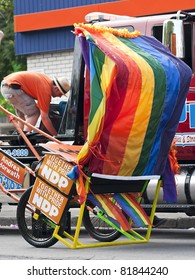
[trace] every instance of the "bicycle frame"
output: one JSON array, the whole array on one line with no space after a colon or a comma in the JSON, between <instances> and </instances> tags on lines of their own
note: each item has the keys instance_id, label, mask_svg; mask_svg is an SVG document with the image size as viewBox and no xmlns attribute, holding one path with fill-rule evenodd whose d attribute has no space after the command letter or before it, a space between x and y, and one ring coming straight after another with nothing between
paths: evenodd
<instances>
[{"instance_id":1,"label":"bicycle frame","mask_svg":"<svg viewBox=\"0 0 195 280\"><path fill-rule=\"evenodd\" d=\"M117 245L148 242L150 237L154 215L158 198L158 195L161 183L160 177L157 179L155 200L154 200L150 217L146 224L147 228L146 235L142 235L131 227L132 219L126 220L126 230L115 224L108 214L104 213L100 208L96 213L88 206L85 201L79 205L80 209L77 221L76 229L74 235L72 235L66 231L60 232L61 227L61 223L72 199L79 199L79 197L74 195L72 186L73 182L67 175L76 163L77 156L82 146L67 145L33 126L28 124L24 121L3 109L26 143L31 149L39 162L41 159L41 164L36 172L29 168L25 169L35 176L35 182L26 207L32 212L34 212L33 217L34 220L38 220L41 212L45 216L44 221L46 223L54 229L52 237L62 242L70 248L82 248ZM115 230L127 237L127 241L116 241L88 244L84 244L79 241L80 230L84 215L84 211L87 206L87 211L91 211L96 214L99 219L105 222ZM52 141L42 145L48 152L42 158L37 153L28 138L18 126L17 121L20 121L39 133L43 134L47 138ZM143 176L139 192L141 195L137 200L138 204L136 204L136 208L141 201L141 197L149 182L153 176L146 178ZM85 176L85 181L84 188L87 195L90 190L91 193L91 177ZM15 196L10 190L3 190L3 186L1 184L1 189L8 195L15 200L19 202L19 198ZM116 182L119 185L124 183L124 181L118 183L117 178L108 183L111 185ZM121 212L121 209L114 203L112 203L115 211ZM135 178L129 178L129 182L131 185ZM68 240L64 239L62 236L66 236ZM128 188L123 191L129 191L129 186ZM135 185L139 185L138 180ZM108 202L111 202L109 198Z\"/></svg>"}]
</instances>

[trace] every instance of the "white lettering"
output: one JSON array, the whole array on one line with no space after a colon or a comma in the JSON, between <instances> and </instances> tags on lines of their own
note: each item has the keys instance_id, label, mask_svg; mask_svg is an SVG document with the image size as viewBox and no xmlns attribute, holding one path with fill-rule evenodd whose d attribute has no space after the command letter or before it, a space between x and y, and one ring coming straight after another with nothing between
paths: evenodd
<instances>
[{"instance_id":1,"label":"white lettering","mask_svg":"<svg viewBox=\"0 0 195 280\"><path fill-rule=\"evenodd\" d=\"M51 217L54 216L58 216L59 212L57 208L58 207L56 207L53 205L52 204L49 214Z\"/></svg>"},{"instance_id":2,"label":"white lettering","mask_svg":"<svg viewBox=\"0 0 195 280\"><path fill-rule=\"evenodd\" d=\"M67 178L66 178L62 176L61 177L58 184L59 188L63 188L62 189L67 187L69 182L68 182Z\"/></svg>"},{"instance_id":3,"label":"white lettering","mask_svg":"<svg viewBox=\"0 0 195 280\"><path fill-rule=\"evenodd\" d=\"M46 199L44 199L42 204L41 207L42 210L47 213L48 212L50 211L51 205Z\"/></svg>"},{"instance_id":4,"label":"white lettering","mask_svg":"<svg viewBox=\"0 0 195 280\"><path fill-rule=\"evenodd\" d=\"M59 182L59 177L60 177L58 173L54 171L53 170L49 179L51 183L56 184Z\"/></svg>"},{"instance_id":5,"label":"white lettering","mask_svg":"<svg viewBox=\"0 0 195 280\"><path fill-rule=\"evenodd\" d=\"M44 165L44 166L41 172L41 175L47 179L49 179L49 178L51 174L52 170L50 167L49 169L47 165Z\"/></svg>"},{"instance_id":6,"label":"white lettering","mask_svg":"<svg viewBox=\"0 0 195 280\"><path fill-rule=\"evenodd\" d=\"M33 204L38 206L40 209L41 206L41 202L42 204L43 197L39 196L36 192L35 194L32 201Z\"/></svg>"}]
</instances>

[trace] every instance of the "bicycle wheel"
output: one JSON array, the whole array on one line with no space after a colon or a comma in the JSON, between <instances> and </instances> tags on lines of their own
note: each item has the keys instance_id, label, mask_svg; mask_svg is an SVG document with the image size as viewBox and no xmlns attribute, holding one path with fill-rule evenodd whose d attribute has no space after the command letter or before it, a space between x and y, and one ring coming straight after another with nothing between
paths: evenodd
<instances>
[{"instance_id":1,"label":"bicycle wheel","mask_svg":"<svg viewBox=\"0 0 195 280\"><path fill-rule=\"evenodd\" d=\"M51 225L49 225L46 221L47 218L42 214L40 214L40 216L38 220L33 219L33 214L35 210L32 206L28 205L28 202L32 188L31 186L30 188L25 191L21 197L18 204L17 209L17 221L20 232L24 239L30 244L35 247L42 248L46 248L51 246L55 244L58 240L52 236L54 230Z\"/></svg>"},{"instance_id":2,"label":"bicycle wheel","mask_svg":"<svg viewBox=\"0 0 195 280\"><path fill-rule=\"evenodd\" d=\"M117 239L121 236L121 233L115 229L113 228L105 222L91 211L87 209L87 206L84 211L83 218L83 224L85 228L90 235L92 237L97 240L101 242L109 242L113 241ZM87 200L87 204L94 210L96 210L96 208L90 201L90 204Z\"/></svg>"}]
</instances>

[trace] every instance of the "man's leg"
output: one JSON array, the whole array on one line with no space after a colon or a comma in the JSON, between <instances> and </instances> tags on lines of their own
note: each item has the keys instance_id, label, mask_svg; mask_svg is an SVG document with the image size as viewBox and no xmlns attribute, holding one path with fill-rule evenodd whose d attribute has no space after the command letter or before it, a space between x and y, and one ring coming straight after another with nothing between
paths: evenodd
<instances>
[{"instance_id":1,"label":"man's leg","mask_svg":"<svg viewBox=\"0 0 195 280\"><path fill-rule=\"evenodd\" d=\"M27 115L25 116L26 120L26 122L34 126L35 126L37 122L40 115L40 113L39 109L37 108L38 110L35 111L33 115ZM24 131L31 131L32 129L25 125L24 127Z\"/></svg>"}]
</instances>

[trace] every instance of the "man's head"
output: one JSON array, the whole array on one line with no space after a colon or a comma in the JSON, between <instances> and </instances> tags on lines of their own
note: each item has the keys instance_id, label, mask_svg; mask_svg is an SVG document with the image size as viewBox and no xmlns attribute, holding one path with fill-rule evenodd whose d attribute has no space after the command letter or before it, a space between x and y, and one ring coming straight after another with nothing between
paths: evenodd
<instances>
[{"instance_id":1,"label":"man's head","mask_svg":"<svg viewBox=\"0 0 195 280\"><path fill-rule=\"evenodd\" d=\"M70 86L68 81L65 77L61 77L59 78L53 77L53 87L54 87L53 91L56 96L59 96L58 93L62 94L60 95L64 95L70 90Z\"/></svg>"}]
</instances>

